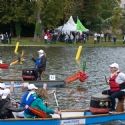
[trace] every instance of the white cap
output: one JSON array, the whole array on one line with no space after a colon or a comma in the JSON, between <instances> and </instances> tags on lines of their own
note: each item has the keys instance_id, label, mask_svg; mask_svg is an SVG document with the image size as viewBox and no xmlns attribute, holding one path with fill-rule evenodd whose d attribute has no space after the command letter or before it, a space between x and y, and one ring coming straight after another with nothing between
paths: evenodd
<instances>
[{"instance_id":1,"label":"white cap","mask_svg":"<svg viewBox=\"0 0 125 125\"><path fill-rule=\"evenodd\" d=\"M28 90L38 89L38 87L37 87L33 84L29 84L28 86Z\"/></svg>"},{"instance_id":2,"label":"white cap","mask_svg":"<svg viewBox=\"0 0 125 125\"><path fill-rule=\"evenodd\" d=\"M6 87L4 83L0 83L0 88L5 89Z\"/></svg>"},{"instance_id":3,"label":"white cap","mask_svg":"<svg viewBox=\"0 0 125 125\"><path fill-rule=\"evenodd\" d=\"M6 99L7 97L10 93L10 89L7 89L3 90L3 92L2 99Z\"/></svg>"},{"instance_id":4,"label":"white cap","mask_svg":"<svg viewBox=\"0 0 125 125\"><path fill-rule=\"evenodd\" d=\"M44 54L44 49L43 51L42 49L38 51L38 53L43 54Z\"/></svg>"},{"instance_id":5,"label":"white cap","mask_svg":"<svg viewBox=\"0 0 125 125\"><path fill-rule=\"evenodd\" d=\"M116 63L114 63L109 66L111 67L114 68L112 67L119 69L119 65Z\"/></svg>"}]
</instances>

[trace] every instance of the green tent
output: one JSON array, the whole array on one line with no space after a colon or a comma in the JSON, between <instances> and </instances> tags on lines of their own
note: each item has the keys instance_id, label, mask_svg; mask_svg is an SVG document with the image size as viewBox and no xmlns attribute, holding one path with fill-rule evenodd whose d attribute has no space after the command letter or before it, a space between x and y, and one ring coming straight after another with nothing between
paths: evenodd
<instances>
[{"instance_id":1,"label":"green tent","mask_svg":"<svg viewBox=\"0 0 125 125\"><path fill-rule=\"evenodd\" d=\"M77 17L77 21L76 26L77 31L81 32L85 32L89 31L86 27L85 29L85 25L84 27L83 25L79 19Z\"/></svg>"}]
</instances>

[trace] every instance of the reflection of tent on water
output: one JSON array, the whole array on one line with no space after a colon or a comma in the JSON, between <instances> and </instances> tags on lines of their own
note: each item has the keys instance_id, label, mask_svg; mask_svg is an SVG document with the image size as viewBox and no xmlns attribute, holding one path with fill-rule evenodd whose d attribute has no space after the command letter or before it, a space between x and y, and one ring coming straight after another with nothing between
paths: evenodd
<instances>
[{"instance_id":1,"label":"reflection of tent on water","mask_svg":"<svg viewBox=\"0 0 125 125\"><path fill-rule=\"evenodd\" d=\"M74 32L85 32L89 31L89 30L85 28L82 24L79 19L77 19L77 23L75 23L72 17L72 15L67 22L62 26L61 26L56 29L64 33L68 33L68 34L73 31Z\"/></svg>"}]
</instances>

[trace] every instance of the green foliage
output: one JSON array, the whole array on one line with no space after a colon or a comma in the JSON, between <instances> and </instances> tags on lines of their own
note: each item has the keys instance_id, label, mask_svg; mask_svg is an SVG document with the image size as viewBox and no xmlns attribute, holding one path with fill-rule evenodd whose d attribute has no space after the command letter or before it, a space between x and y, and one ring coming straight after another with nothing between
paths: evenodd
<instances>
[{"instance_id":1,"label":"green foliage","mask_svg":"<svg viewBox=\"0 0 125 125\"><path fill-rule=\"evenodd\" d=\"M59 21L62 17L63 13L63 4L61 4L62 2L61 1L63 0L55 0L48 2L46 5L46 6L44 10L44 12L42 16L43 17L42 20L43 18L43 23L46 27L51 28L52 27L56 27Z\"/></svg>"},{"instance_id":2,"label":"green foliage","mask_svg":"<svg viewBox=\"0 0 125 125\"><path fill-rule=\"evenodd\" d=\"M35 33L38 37L39 36L41 35L41 22L36 22Z\"/></svg>"},{"instance_id":3,"label":"green foliage","mask_svg":"<svg viewBox=\"0 0 125 125\"><path fill-rule=\"evenodd\" d=\"M125 14L122 14L122 11L115 8L119 8L119 4L120 0L2 0L1 4L0 5L0 16L1 14L0 23L3 24L11 24L15 25L16 23L25 24L29 23L36 25L35 32L36 33L40 32L39 27L34 23L41 21L41 23L42 27L53 28L57 27L63 23L72 15L74 19L77 19L77 15L78 16L82 23L89 29L95 31L100 31L107 27L112 26L113 30L115 29L115 30L123 25L125 21L124 22L125 18L123 16L121 21L121 15L124 16ZM120 20L120 26L116 23Z\"/></svg>"},{"instance_id":4,"label":"green foliage","mask_svg":"<svg viewBox=\"0 0 125 125\"><path fill-rule=\"evenodd\" d=\"M16 23L15 26L16 32L16 36L20 37L21 31L22 30L21 25L20 23Z\"/></svg>"}]
</instances>

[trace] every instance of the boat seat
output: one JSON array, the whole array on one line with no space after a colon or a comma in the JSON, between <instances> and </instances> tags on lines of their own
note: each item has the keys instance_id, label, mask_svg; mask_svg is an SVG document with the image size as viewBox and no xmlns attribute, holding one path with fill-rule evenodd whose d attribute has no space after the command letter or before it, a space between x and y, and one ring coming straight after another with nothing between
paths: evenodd
<instances>
[{"instance_id":1,"label":"boat seat","mask_svg":"<svg viewBox=\"0 0 125 125\"><path fill-rule=\"evenodd\" d=\"M123 98L118 99L118 101L116 107L116 112L124 112L124 104L125 96L121 97Z\"/></svg>"}]
</instances>

